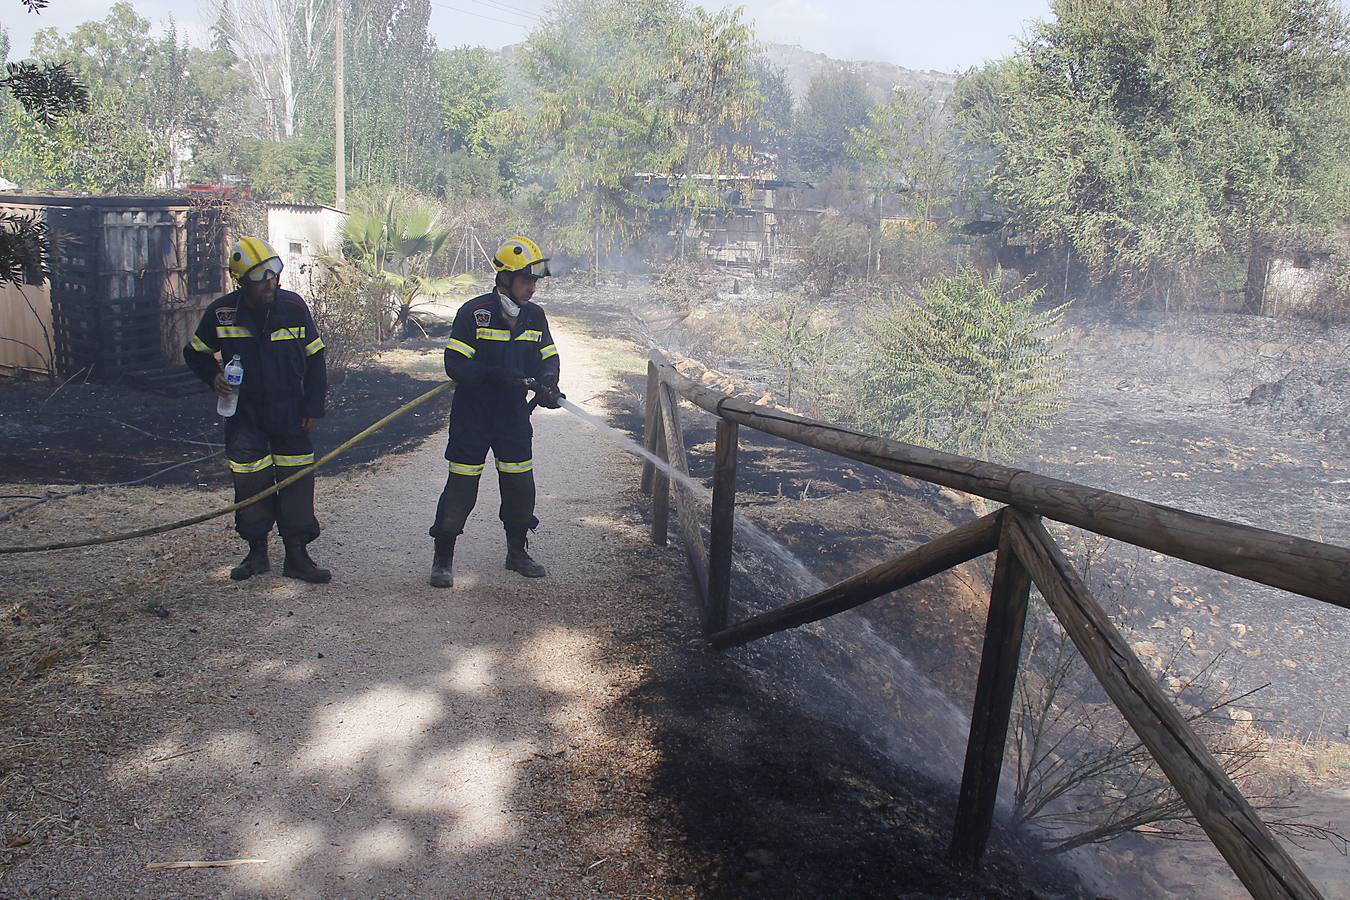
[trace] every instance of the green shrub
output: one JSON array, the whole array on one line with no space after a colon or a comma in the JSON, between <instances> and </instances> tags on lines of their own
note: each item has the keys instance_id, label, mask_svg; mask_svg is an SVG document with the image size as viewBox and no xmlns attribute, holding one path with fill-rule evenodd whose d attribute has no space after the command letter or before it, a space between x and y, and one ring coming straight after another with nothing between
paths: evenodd
<instances>
[{"instance_id":1,"label":"green shrub","mask_svg":"<svg viewBox=\"0 0 1350 900\"><path fill-rule=\"evenodd\" d=\"M857 418L864 429L909 442L983 459L1006 458L1031 431L1050 422L1062 406L1059 396L1065 373L1065 356L1058 350L1065 306L1037 312L1041 291L1025 291L1025 282L1005 290L999 272L988 278L968 268L954 275L932 279L920 290L921 302L896 302L865 318L860 339Z\"/></svg>"}]
</instances>

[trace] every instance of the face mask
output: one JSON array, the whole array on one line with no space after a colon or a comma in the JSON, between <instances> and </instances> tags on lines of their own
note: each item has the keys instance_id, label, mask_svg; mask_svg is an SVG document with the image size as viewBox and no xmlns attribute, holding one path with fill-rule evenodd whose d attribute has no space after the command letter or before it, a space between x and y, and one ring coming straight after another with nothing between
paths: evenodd
<instances>
[{"instance_id":1,"label":"face mask","mask_svg":"<svg viewBox=\"0 0 1350 900\"><path fill-rule=\"evenodd\" d=\"M504 288L499 288L497 292L505 314L510 318L516 318L519 314L520 310L520 306L511 299Z\"/></svg>"}]
</instances>

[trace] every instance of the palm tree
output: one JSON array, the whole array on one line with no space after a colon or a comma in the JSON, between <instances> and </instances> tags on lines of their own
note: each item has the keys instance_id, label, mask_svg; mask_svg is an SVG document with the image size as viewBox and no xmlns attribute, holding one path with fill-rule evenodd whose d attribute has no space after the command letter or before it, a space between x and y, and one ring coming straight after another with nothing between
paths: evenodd
<instances>
[{"instance_id":1,"label":"palm tree","mask_svg":"<svg viewBox=\"0 0 1350 900\"><path fill-rule=\"evenodd\" d=\"M345 252L348 260L383 288L383 304L394 334L403 334L417 321L411 315L420 298L446 290L451 286L449 279L429 277L429 262L441 252L451 230L444 222L434 200L388 188L384 192L368 194L355 202L344 226Z\"/></svg>"}]
</instances>

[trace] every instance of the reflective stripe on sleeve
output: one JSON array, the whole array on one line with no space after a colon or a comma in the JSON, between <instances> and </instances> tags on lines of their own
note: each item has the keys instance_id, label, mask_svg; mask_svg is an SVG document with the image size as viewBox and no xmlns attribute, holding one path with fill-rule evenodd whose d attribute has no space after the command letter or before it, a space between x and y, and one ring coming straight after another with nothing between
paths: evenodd
<instances>
[{"instance_id":1,"label":"reflective stripe on sleeve","mask_svg":"<svg viewBox=\"0 0 1350 900\"><path fill-rule=\"evenodd\" d=\"M298 340L303 340L306 336L306 330L304 326L280 329L271 333L270 337L271 341Z\"/></svg>"},{"instance_id":2,"label":"reflective stripe on sleeve","mask_svg":"<svg viewBox=\"0 0 1350 900\"><path fill-rule=\"evenodd\" d=\"M510 331L505 329L497 329L482 327L476 329L476 337L481 340L509 342L511 339Z\"/></svg>"},{"instance_id":3,"label":"reflective stripe on sleeve","mask_svg":"<svg viewBox=\"0 0 1350 900\"><path fill-rule=\"evenodd\" d=\"M541 359L545 360L558 355L558 351L555 344L550 344L540 349Z\"/></svg>"},{"instance_id":4,"label":"reflective stripe on sleeve","mask_svg":"<svg viewBox=\"0 0 1350 900\"><path fill-rule=\"evenodd\" d=\"M192 336L190 343L191 348L199 352L213 354L215 351L194 333Z\"/></svg>"},{"instance_id":5,"label":"reflective stripe on sleeve","mask_svg":"<svg viewBox=\"0 0 1350 900\"><path fill-rule=\"evenodd\" d=\"M229 466L232 472L238 474L248 474L258 472L270 467L274 465L274 459L272 455L267 455L256 461L252 462L238 462L234 460L229 460Z\"/></svg>"},{"instance_id":6,"label":"reflective stripe on sleeve","mask_svg":"<svg viewBox=\"0 0 1350 900\"><path fill-rule=\"evenodd\" d=\"M543 332L539 330L525 330L515 337L515 340L520 341L541 342L543 338Z\"/></svg>"},{"instance_id":7,"label":"reflective stripe on sleeve","mask_svg":"<svg viewBox=\"0 0 1350 900\"><path fill-rule=\"evenodd\" d=\"M476 349L464 342L453 338L447 343L447 349L455 350L467 358L472 359L476 354Z\"/></svg>"},{"instance_id":8,"label":"reflective stripe on sleeve","mask_svg":"<svg viewBox=\"0 0 1350 900\"><path fill-rule=\"evenodd\" d=\"M320 338L317 337L307 345L305 350L306 356L312 356L320 351L325 349L326 346Z\"/></svg>"},{"instance_id":9,"label":"reflective stripe on sleeve","mask_svg":"<svg viewBox=\"0 0 1350 900\"><path fill-rule=\"evenodd\" d=\"M240 326L216 326L216 334L218 338L250 338L254 336L248 328Z\"/></svg>"},{"instance_id":10,"label":"reflective stripe on sleeve","mask_svg":"<svg viewBox=\"0 0 1350 900\"><path fill-rule=\"evenodd\" d=\"M498 460L496 462L496 467L499 472L510 474L519 474L532 471L533 467L533 459L520 462L509 462Z\"/></svg>"},{"instance_id":11,"label":"reflective stripe on sleeve","mask_svg":"<svg viewBox=\"0 0 1350 900\"><path fill-rule=\"evenodd\" d=\"M315 456L312 452L307 454L293 455L288 455L274 454L273 457L277 466L282 467L301 467L313 464L315 461Z\"/></svg>"},{"instance_id":12,"label":"reflective stripe on sleeve","mask_svg":"<svg viewBox=\"0 0 1350 900\"><path fill-rule=\"evenodd\" d=\"M464 464L451 461L449 464L449 473L454 474L468 476L480 476L485 468L485 464Z\"/></svg>"}]
</instances>

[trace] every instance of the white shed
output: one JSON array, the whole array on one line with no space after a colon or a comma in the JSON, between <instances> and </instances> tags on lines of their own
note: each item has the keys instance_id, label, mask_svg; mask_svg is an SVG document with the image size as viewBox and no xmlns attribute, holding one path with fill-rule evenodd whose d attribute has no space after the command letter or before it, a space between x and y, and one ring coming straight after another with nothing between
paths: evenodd
<instances>
[{"instance_id":1,"label":"white shed","mask_svg":"<svg viewBox=\"0 0 1350 900\"><path fill-rule=\"evenodd\" d=\"M312 265L323 256L340 256L342 249L342 232L347 212L329 206L286 203L268 203L267 208L269 242L281 257L285 265L281 280L281 287L303 293L308 289Z\"/></svg>"}]
</instances>

